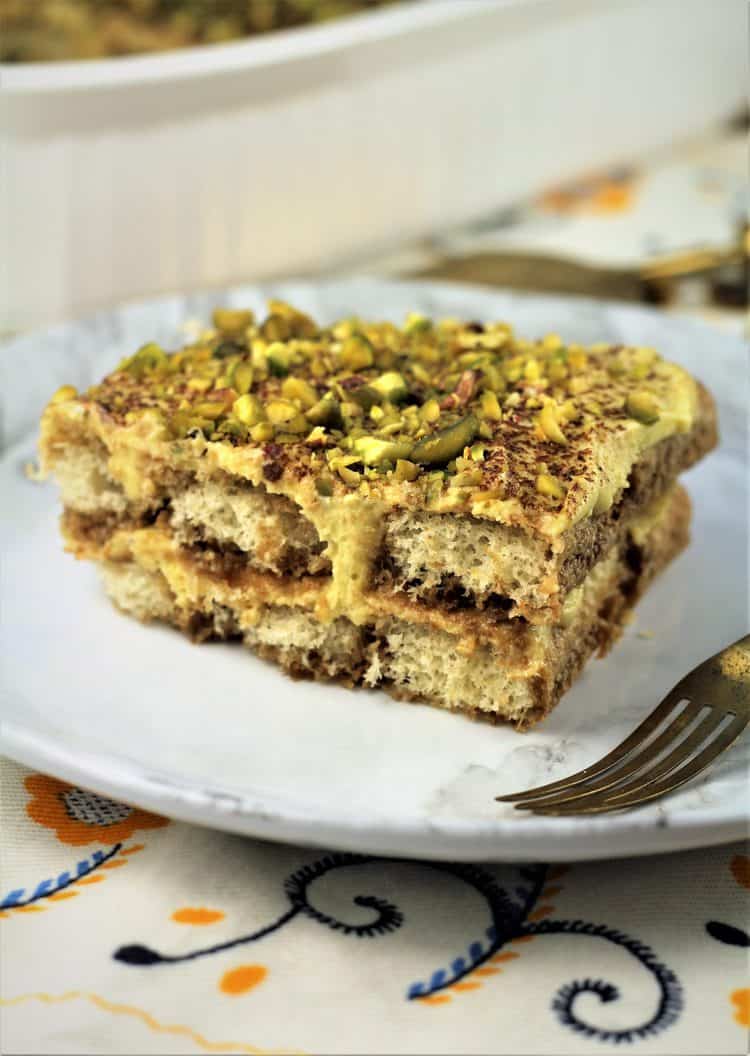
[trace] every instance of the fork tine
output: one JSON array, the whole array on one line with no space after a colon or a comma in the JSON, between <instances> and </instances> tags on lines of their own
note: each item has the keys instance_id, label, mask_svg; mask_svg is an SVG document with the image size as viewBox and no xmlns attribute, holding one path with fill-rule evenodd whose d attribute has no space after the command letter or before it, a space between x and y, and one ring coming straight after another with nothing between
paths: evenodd
<instances>
[{"instance_id":1,"label":"fork tine","mask_svg":"<svg viewBox=\"0 0 750 1056\"><path fill-rule=\"evenodd\" d=\"M521 803L573 787L601 774L608 770L642 744L672 713L685 696L681 691L680 682L639 725L635 730L606 755L599 760L568 777L520 793L497 796L496 801Z\"/></svg>"},{"instance_id":2,"label":"fork tine","mask_svg":"<svg viewBox=\"0 0 750 1056\"><path fill-rule=\"evenodd\" d=\"M672 751L654 766L643 769L640 756L636 757L633 768L619 772L615 781L589 798L577 797L548 804L540 803L536 813L551 814L594 813L607 810L617 809L621 799L634 797L633 801L638 802L638 793L664 778L693 757L695 752L718 730L728 717L724 712L712 711L703 718L689 735L680 741ZM643 755L650 754L645 763L652 762L660 752L648 753L648 749Z\"/></svg>"},{"instance_id":3,"label":"fork tine","mask_svg":"<svg viewBox=\"0 0 750 1056\"><path fill-rule=\"evenodd\" d=\"M649 785L643 789L638 797L632 799L627 796L617 797L617 808L644 803L676 789L696 776L710 765L734 743L747 726L750 720L748 716L738 716L696 756L685 765L674 771L653 785Z\"/></svg>"},{"instance_id":4,"label":"fork tine","mask_svg":"<svg viewBox=\"0 0 750 1056\"><path fill-rule=\"evenodd\" d=\"M611 769L592 781L552 795L518 804L518 809L549 809L551 814L555 808L564 808L595 796L599 799L602 794L630 778L638 775L648 764L656 759L677 740L691 725L703 709L703 705L693 702L689 703L656 738L648 742L643 750L637 752L615 769Z\"/></svg>"},{"instance_id":5,"label":"fork tine","mask_svg":"<svg viewBox=\"0 0 750 1056\"><path fill-rule=\"evenodd\" d=\"M713 736L727 721L730 717L725 711L711 711L701 721L690 734L686 737L666 756L654 766L638 776L631 782L627 782L622 789L615 789L608 798L617 799L622 796L638 791L667 776L684 763L692 758L705 746L710 743Z\"/></svg>"}]
</instances>

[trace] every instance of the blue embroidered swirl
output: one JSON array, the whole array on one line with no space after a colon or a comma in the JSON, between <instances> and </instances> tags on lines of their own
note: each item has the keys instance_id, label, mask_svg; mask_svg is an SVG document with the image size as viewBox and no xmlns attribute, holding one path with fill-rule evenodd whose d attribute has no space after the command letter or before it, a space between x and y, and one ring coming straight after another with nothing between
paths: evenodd
<instances>
[{"instance_id":1,"label":"blue embroidered swirl","mask_svg":"<svg viewBox=\"0 0 750 1056\"><path fill-rule=\"evenodd\" d=\"M602 939L625 950L654 978L659 990L659 1002L653 1015L647 1021L626 1029L608 1030L588 1023L576 1013L577 998L583 993L595 993L604 1004L614 1001L621 995L615 985L601 980L588 978L568 983L558 990L550 1006L562 1024L585 1037L610 1042L630 1042L656 1034L670 1026L679 1017L683 1002L681 984L673 972L662 964L649 947L611 928L575 920L534 920L529 919L549 878L550 867L544 864L520 868L521 883L510 896L489 871L478 866L459 863L425 862L417 863L391 858L403 864L416 865L451 876L474 889L484 900L491 918L483 934L473 939L462 954L454 958L449 965L434 970L427 979L413 982L407 987L406 1000L419 1001L456 985L494 957L511 941L536 936L566 934ZM290 906L273 921L259 929L227 941L176 955L163 954L139 943L117 948L113 957L123 964L147 966L188 961L216 954L262 939L289 924L295 917L303 915L345 935L373 938L387 935L402 926L404 917L398 906L373 894L359 894L352 899L354 906L372 911L372 918L364 923L355 923L320 910L312 901L314 883L333 870L385 861L364 855L332 853L292 873L283 884Z\"/></svg>"}]
</instances>

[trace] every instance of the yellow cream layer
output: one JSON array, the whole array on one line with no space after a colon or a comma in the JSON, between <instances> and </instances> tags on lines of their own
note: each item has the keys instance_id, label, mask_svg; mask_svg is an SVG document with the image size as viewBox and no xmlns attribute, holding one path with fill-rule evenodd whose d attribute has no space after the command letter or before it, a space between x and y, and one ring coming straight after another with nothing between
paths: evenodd
<instances>
[{"instance_id":1,"label":"yellow cream layer","mask_svg":"<svg viewBox=\"0 0 750 1056\"><path fill-rule=\"evenodd\" d=\"M319 606L323 619L343 614L356 622L366 622L370 613L364 596L384 533L385 516L395 508L476 516L546 539L555 551L562 552L562 534L586 516L606 510L626 485L633 466L647 448L693 426L697 404L697 383L678 366L660 361L655 382L661 409L658 419L649 425L630 417L596 423L569 453L581 461L581 474L573 477L559 509L537 510L531 523L519 498L484 497L457 487L431 493L407 481L364 481L356 490L338 491L327 497L318 494L315 476L284 473L275 481L264 474L265 453L261 446L237 446L199 438L172 440L158 416L146 410L130 423L117 424L95 404L74 400L50 405L42 420L41 448L43 468L64 457L66 445L101 444L106 453L108 474L121 487L130 503L145 505L156 502L165 492L165 479L174 474L192 474L199 482L222 472L291 499L314 525L334 567L331 583Z\"/></svg>"},{"instance_id":2,"label":"yellow cream layer","mask_svg":"<svg viewBox=\"0 0 750 1056\"><path fill-rule=\"evenodd\" d=\"M528 675L544 666L559 629L567 629L576 623L589 624L607 597L617 590L624 575L620 547L615 547L597 563L581 585L567 595L559 625L529 625L519 620L494 621L492 617L477 610L452 612L437 605L422 605L400 592L362 588L350 610L333 612L331 601L332 580L321 576L300 578L282 577L239 567L229 575L208 568L200 558L180 546L167 528L155 527L117 530L105 543L70 540L79 556L99 561L118 562L134 560L145 570L163 577L179 608L188 614L199 612L211 613L215 605L230 607L242 628L253 627L268 606L300 607L325 624L341 613L357 624L375 624L390 617L430 627L452 635L457 651L468 656L481 645L490 645L497 650L499 665ZM632 536L643 546L669 521L680 489L674 488L633 522Z\"/></svg>"}]
</instances>

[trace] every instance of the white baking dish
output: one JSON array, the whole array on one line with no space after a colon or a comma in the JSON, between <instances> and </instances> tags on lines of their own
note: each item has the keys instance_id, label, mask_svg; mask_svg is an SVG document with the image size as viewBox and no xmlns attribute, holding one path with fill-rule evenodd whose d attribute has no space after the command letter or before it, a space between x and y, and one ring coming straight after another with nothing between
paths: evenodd
<instances>
[{"instance_id":1,"label":"white baking dish","mask_svg":"<svg viewBox=\"0 0 750 1056\"><path fill-rule=\"evenodd\" d=\"M330 23L231 44L111 60L2 67L2 267L0 328L17 329L141 294L316 270L470 219L587 169L631 157L712 124L742 102L745 85L745 6L742 0L424 0Z\"/></svg>"}]
</instances>

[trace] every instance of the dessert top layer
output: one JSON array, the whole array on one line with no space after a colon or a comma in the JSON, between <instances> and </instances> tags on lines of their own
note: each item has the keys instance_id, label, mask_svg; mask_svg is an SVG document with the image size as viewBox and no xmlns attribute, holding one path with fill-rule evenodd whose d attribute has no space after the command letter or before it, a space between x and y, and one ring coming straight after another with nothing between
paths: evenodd
<instances>
[{"instance_id":1,"label":"dessert top layer","mask_svg":"<svg viewBox=\"0 0 750 1056\"><path fill-rule=\"evenodd\" d=\"M604 511L626 484L631 467L645 448L675 432L690 430L696 415L698 387L690 375L649 348L567 344L553 333L534 341L518 337L507 323L436 321L412 313L402 327L352 318L324 327L289 305L271 300L267 317L257 321L249 310L216 310L212 325L179 351L169 353L153 342L142 347L83 395L66 385L55 394L44 418L49 438L85 417L118 461L127 490L138 492L139 452L150 451L177 468L208 458L209 464L300 500L305 507L351 496L351 509L362 509L362 498L383 509L396 507L475 515L553 538L590 513Z\"/></svg>"}]
</instances>

